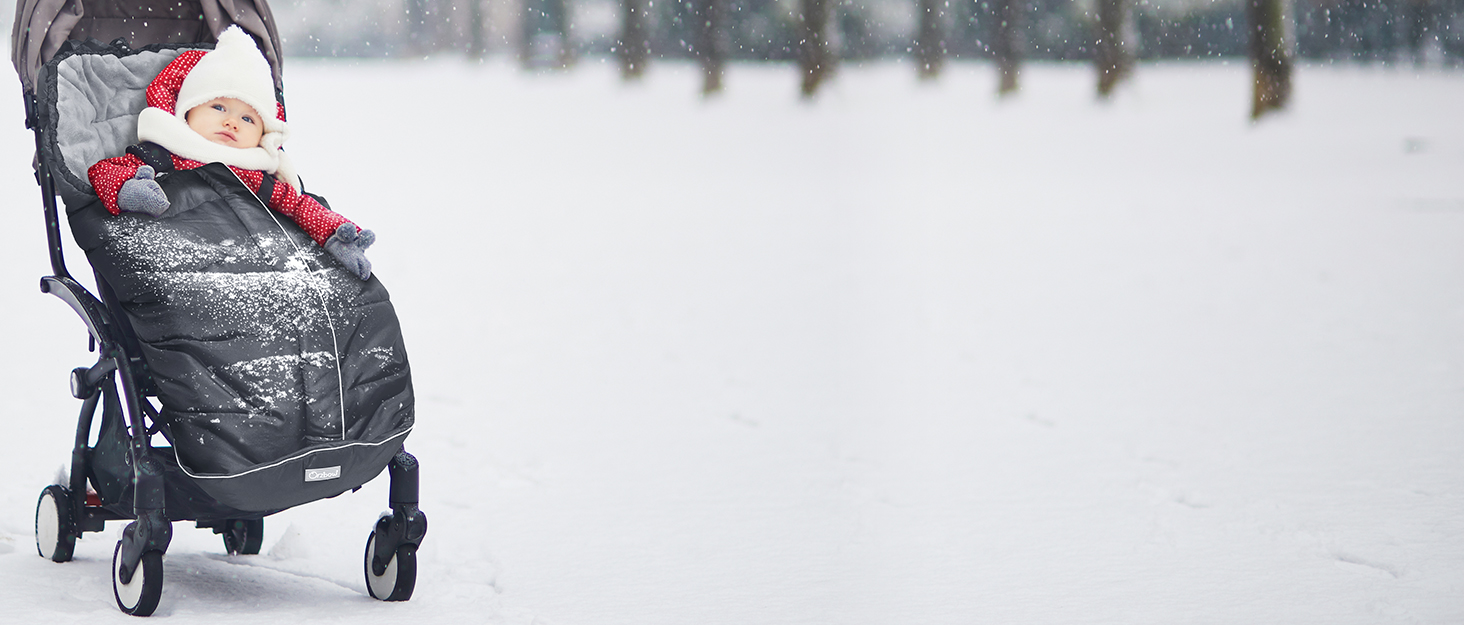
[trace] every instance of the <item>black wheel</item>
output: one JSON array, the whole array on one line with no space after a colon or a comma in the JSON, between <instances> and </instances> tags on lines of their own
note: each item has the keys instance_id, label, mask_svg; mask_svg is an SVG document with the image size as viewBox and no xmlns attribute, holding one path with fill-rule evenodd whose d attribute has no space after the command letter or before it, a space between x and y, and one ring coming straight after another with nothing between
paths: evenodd
<instances>
[{"instance_id":1,"label":"black wheel","mask_svg":"<svg viewBox=\"0 0 1464 625\"><path fill-rule=\"evenodd\" d=\"M253 520L233 520L227 521L221 531L226 551L229 555L257 555L262 547L264 522L261 518Z\"/></svg>"},{"instance_id":2,"label":"black wheel","mask_svg":"<svg viewBox=\"0 0 1464 625\"><path fill-rule=\"evenodd\" d=\"M135 572L128 584L123 584L120 579L122 541L119 541L114 552L112 571L114 594L119 609L128 614L136 616L150 616L156 608L161 597L163 581L162 553L155 550L144 553Z\"/></svg>"},{"instance_id":3,"label":"black wheel","mask_svg":"<svg viewBox=\"0 0 1464 625\"><path fill-rule=\"evenodd\" d=\"M406 601L410 599L414 590L416 575L416 546L410 544L399 547L381 575L376 575L373 570L372 563L375 553L375 530L368 538L365 554L364 569L368 591L373 598L388 601Z\"/></svg>"},{"instance_id":4,"label":"black wheel","mask_svg":"<svg viewBox=\"0 0 1464 625\"><path fill-rule=\"evenodd\" d=\"M35 521L36 542L39 555L55 562L65 562L72 559L76 538L75 523L73 519L72 499L67 489L58 485L51 485L44 489L38 500Z\"/></svg>"}]
</instances>

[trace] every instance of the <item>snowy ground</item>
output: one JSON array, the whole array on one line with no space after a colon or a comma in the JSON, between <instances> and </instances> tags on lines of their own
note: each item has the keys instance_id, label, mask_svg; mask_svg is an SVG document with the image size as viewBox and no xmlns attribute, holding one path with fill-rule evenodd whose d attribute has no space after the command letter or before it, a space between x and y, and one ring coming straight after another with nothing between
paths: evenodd
<instances>
[{"instance_id":1,"label":"snowy ground","mask_svg":"<svg viewBox=\"0 0 1464 625\"><path fill-rule=\"evenodd\" d=\"M1147 65L1114 103L1095 103L1087 66L1030 66L1021 96L999 103L991 66L956 65L936 84L918 85L905 65L847 68L816 103L799 102L790 66L734 66L723 97L702 102L691 66L657 65L643 85L622 86L608 66L591 62L566 75L526 75L496 64L299 62L287 68L295 154L309 187L381 237L371 255L401 314L416 374L420 423L408 446L424 461L424 507L432 520L415 599L393 606L367 599L359 568L365 536L386 499L383 478L357 493L271 516L262 556L226 558L217 536L179 523L165 565L167 584L158 616L171 622L484 622L582 624L797 623L1457 623L1464 619L1464 124L1464 74L1361 68L1302 67L1292 111L1254 126L1246 121L1248 78L1240 65ZM66 460L77 403L66 394L65 371L89 362L79 321L35 285L48 266L18 92L0 100L0 194L12 215L0 273L10 356L0 364L0 411L12 442L0 487L0 622L127 622L113 605L107 567L120 522L80 542L76 561L58 566L33 554L34 499ZM379 173L353 170L366 154Z\"/></svg>"}]
</instances>

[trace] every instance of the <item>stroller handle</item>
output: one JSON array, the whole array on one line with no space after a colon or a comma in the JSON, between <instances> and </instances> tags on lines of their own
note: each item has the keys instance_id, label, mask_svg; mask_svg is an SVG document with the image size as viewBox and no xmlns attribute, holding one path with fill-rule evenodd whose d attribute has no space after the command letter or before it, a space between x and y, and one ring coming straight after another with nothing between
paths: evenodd
<instances>
[{"instance_id":1,"label":"stroller handle","mask_svg":"<svg viewBox=\"0 0 1464 625\"><path fill-rule=\"evenodd\" d=\"M49 254L54 277L69 280L71 277L66 266L63 252L55 183L47 163L38 157L42 152L43 141L41 125L38 114L39 107L33 90L27 90L24 94L27 127L31 129L35 136L36 152L37 156L35 165L37 181L41 189L44 211Z\"/></svg>"}]
</instances>

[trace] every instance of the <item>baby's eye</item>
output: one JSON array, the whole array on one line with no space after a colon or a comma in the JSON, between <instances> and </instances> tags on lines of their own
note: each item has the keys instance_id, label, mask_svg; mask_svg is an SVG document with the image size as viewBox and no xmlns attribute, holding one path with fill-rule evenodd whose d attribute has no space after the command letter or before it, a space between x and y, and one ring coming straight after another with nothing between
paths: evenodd
<instances>
[{"instance_id":1,"label":"baby's eye","mask_svg":"<svg viewBox=\"0 0 1464 625\"><path fill-rule=\"evenodd\" d=\"M222 104L218 104L216 103L211 106L212 109L222 112L226 110L224 106Z\"/></svg>"},{"instance_id":2,"label":"baby's eye","mask_svg":"<svg viewBox=\"0 0 1464 625\"><path fill-rule=\"evenodd\" d=\"M252 124L256 123L252 117L253 116L244 115L246 116L242 116L242 120L247 123Z\"/></svg>"}]
</instances>

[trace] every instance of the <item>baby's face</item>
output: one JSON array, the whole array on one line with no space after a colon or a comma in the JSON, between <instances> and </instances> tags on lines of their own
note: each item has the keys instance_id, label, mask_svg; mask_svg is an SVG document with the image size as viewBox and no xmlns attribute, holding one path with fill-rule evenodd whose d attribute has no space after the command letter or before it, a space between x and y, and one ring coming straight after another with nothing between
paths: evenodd
<instances>
[{"instance_id":1,"label":"baby's face","mask_svg":"<svg viewBox=\"0 0 1464 625\"><path fill-rule=\"evenodd\" d=\"M212 142L235 148L253 148L259 146L264 131L263 120L252 107L240 100L233 98L219 97L190 109L185 116L188 126L200 135Z\"/></svg>"}]
</instances>

